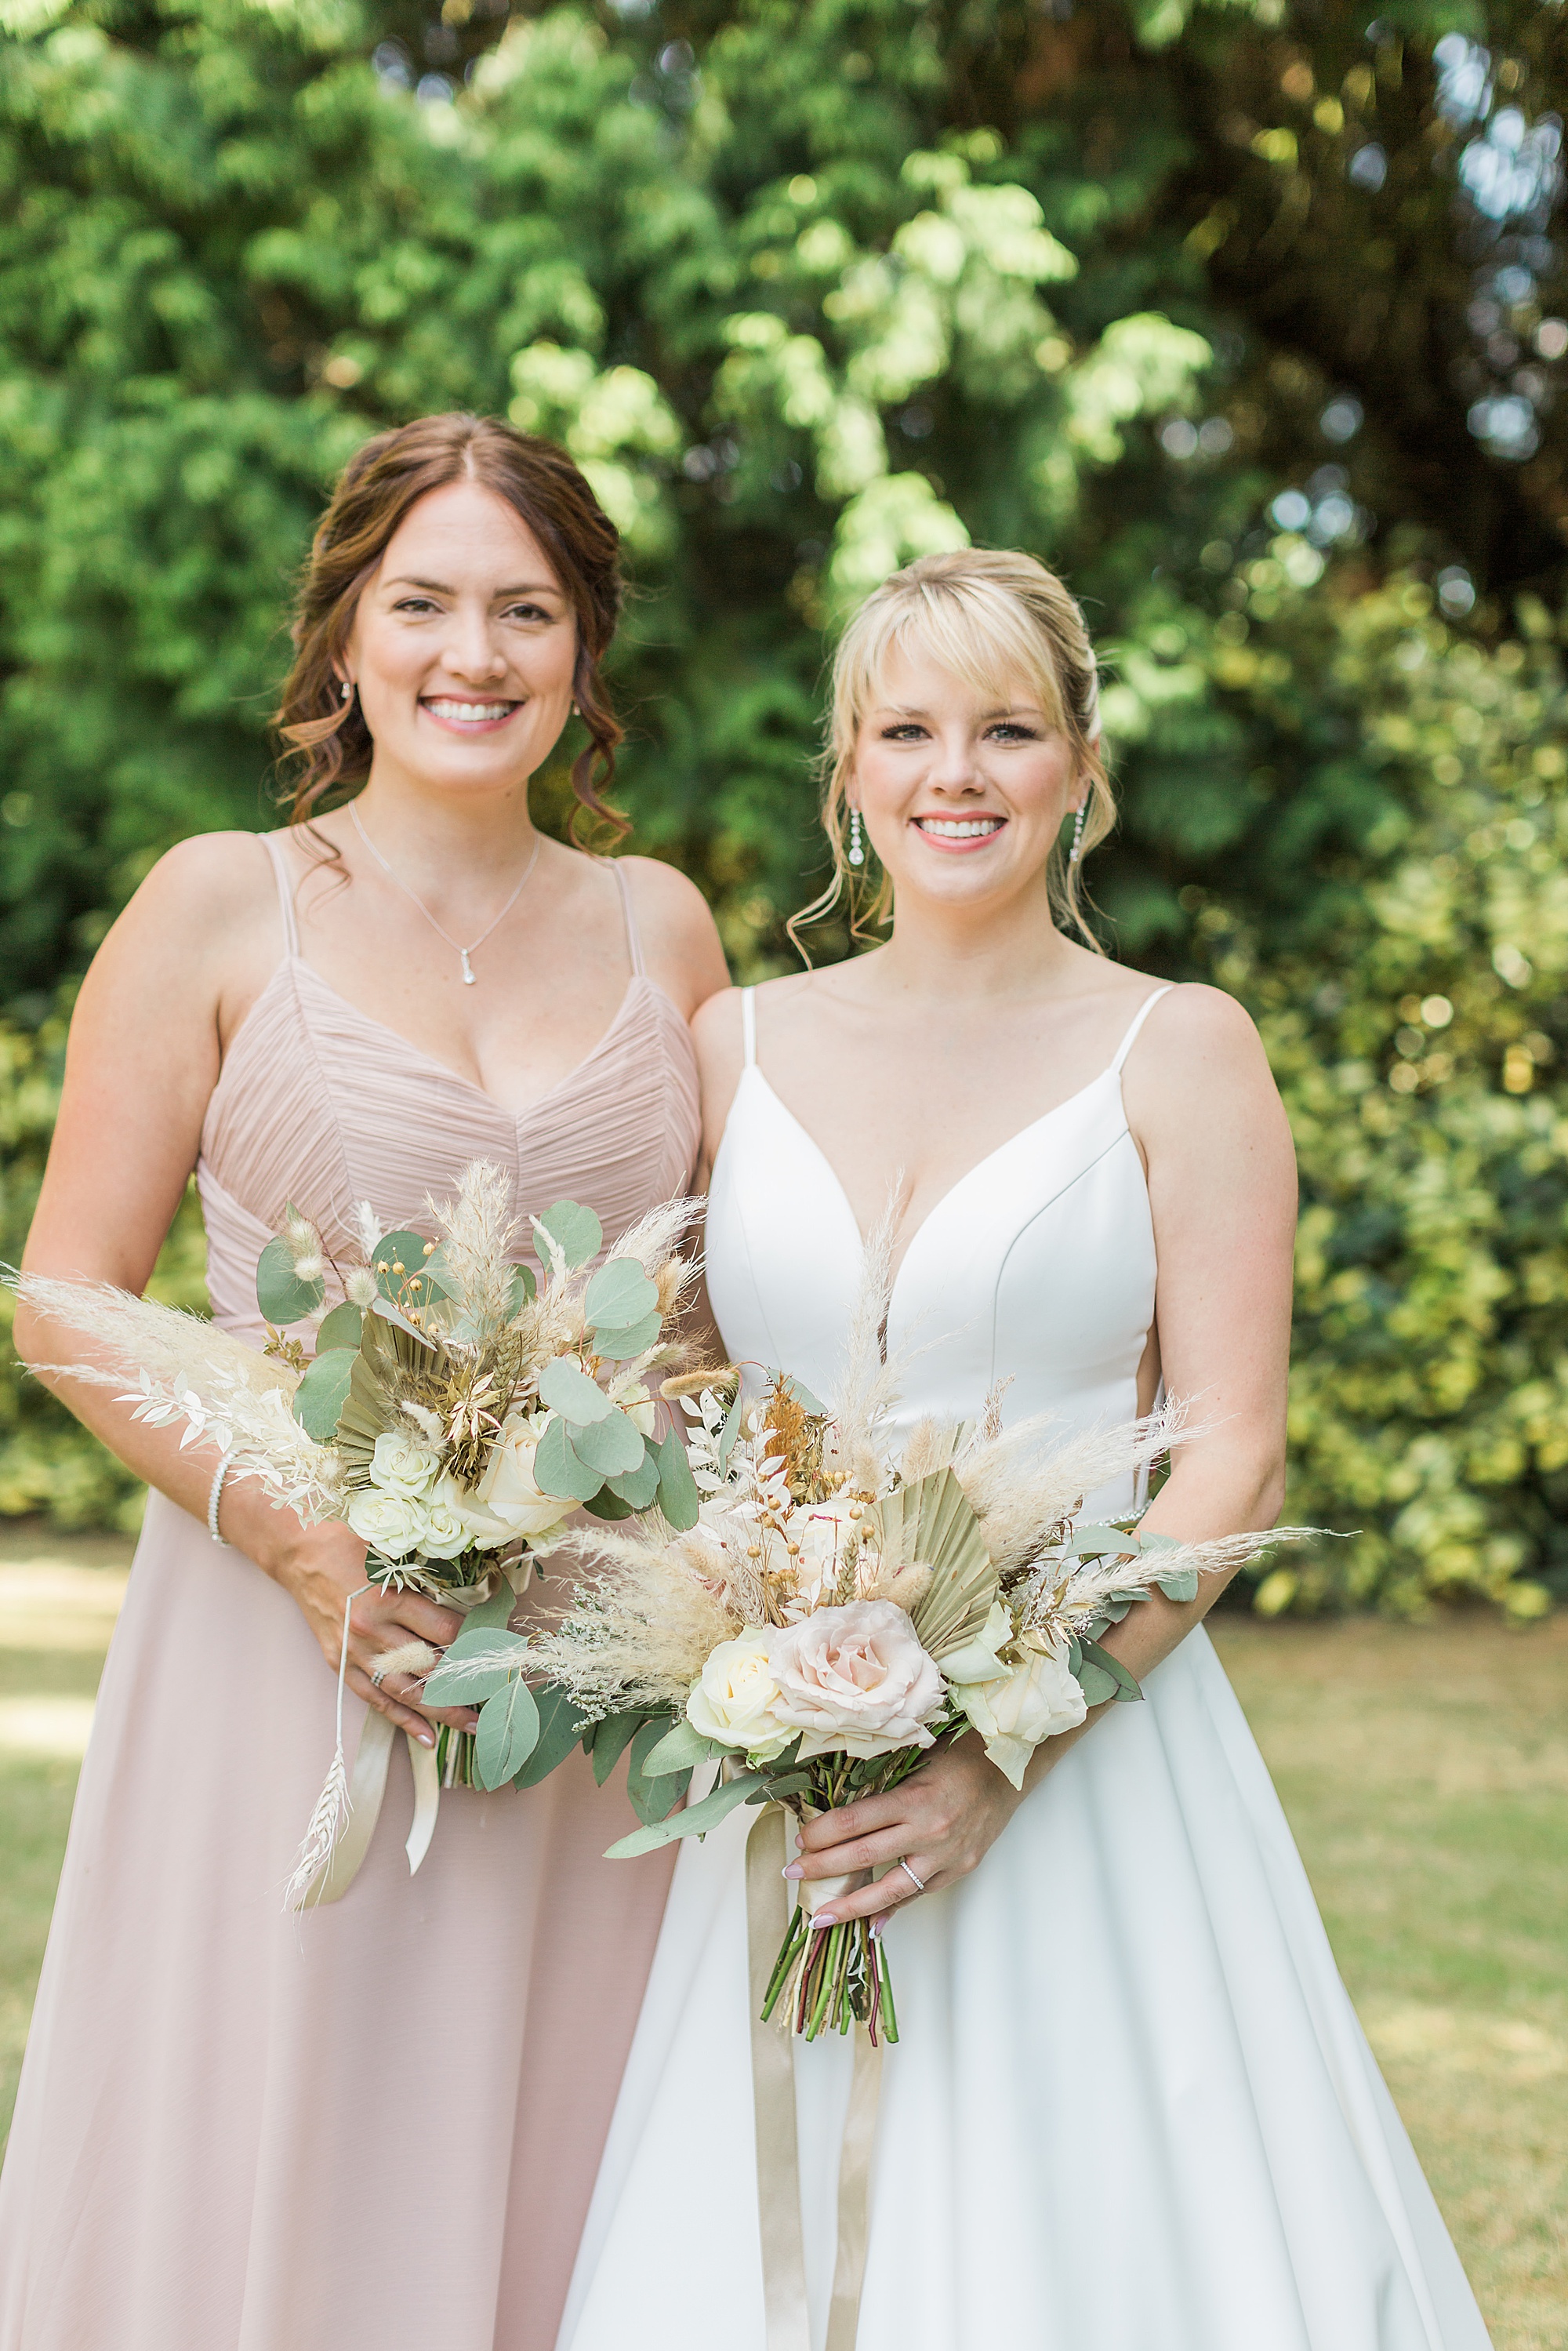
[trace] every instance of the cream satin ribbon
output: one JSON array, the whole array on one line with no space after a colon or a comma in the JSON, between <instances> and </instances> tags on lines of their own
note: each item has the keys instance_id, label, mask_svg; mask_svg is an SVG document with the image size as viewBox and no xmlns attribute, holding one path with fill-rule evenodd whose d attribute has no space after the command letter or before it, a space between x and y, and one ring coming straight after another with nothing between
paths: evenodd
<instances>
[{"instance_id":1,"label":"cream satin ribbon","mask_svg":"<svg viewBox=\"0 0 1568 2351\"><path fill-rule=\"evenodd\" d=\"M747 1838L746 1865L755 2126L767 2351L810 2351L800 2204L792 2036L777 2022L763 2023L760 2013L789 1915L785 1879L785 1810L778 1804L764 1805ZM857 2028L852 2090L841 2155L836 2262L826 2351L853 2351L869 2240L869 2187L881 2085L882 2048Z\"/></svg>"},{"instance_id":2,"label":"cream satin ribbon","mask_svg":"<svg viewBox=\"0 0 1568 2351\"><path fill-rule=\"evenodd\" d=\"M340 1899L357 1875L380 1817L396 1728L384 1714L368 1707L350 1789L348 1820L326 1864L312 1881L298 1907L305 1909ZM414 1784L414 1813L405 1848L412 1876L420 1866L434 1835L439 1807L439 1776L434 1751L405 1731Z\"/></svg>"}]
</instances>

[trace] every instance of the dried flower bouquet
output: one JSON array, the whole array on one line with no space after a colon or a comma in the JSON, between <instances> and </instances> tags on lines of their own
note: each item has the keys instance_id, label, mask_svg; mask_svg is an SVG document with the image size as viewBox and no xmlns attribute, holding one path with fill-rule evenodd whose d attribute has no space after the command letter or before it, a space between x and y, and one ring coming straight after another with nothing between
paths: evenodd
<instances>
[{"instance_id":1,"label":"dried flower bouquet","mask_svg":"<svg viewBox=\"0 0 1568 2351\"><path fill-rule=\"evenodd\" d=\"M18 1291L37 1311L90 1341L99 1360L69 1367L72 1376L123 1391L136 1418L156 1426L184 1423L183 1446L204 1438L229 1456L230 1477L259 1479L273 1501L311 1521L341 1520L366 1541L369 1581L419 1591L471 1620L444 1659L470 1668L462 1697L481 1708L476 1734L441 1732L436 1760L441 1780L496 1787L527 1771L542 1730L539 1700L515 1669L528 1645L506 1627L515 1597L580 1506L610 1520L658 1503L664 1524L695 1524L699 1500L678 1435L656 1441L653 1377L676 1356L666 1328L693 1270L674 1250L694 1205L680 1199L656 1208L600 1259L604 1235L592 1210L564 1199L528 1221L539 1277L525 1262L523 1228L511 1214L509 1177L483 1160L466 1168L453 1203L428 1206L432 1232L383 1231L367 1203L360 1212L357 1247L334 1254L311 1219L291 1208L257 1264L257 1301L270 1336L258 1351L200 1318L103 1286L23 1276ZM348 1809L340 1709L340 1746L291 1887L299 1897L329 1859ZM436 1703L437 1652L413 1642L382 1660L383 1669L423 1677Z\"/></svg>"},{"instance_id":2,"label":"dried flower bouquet","mask_svg":"<svg viewBox=\"0 0 1568 2351\"><path fill-rule=\"evenodd\" d=\"M898 1784L942 1742L977 1730L990 1759L1017 1787L1035 1750L1104 1699L1138 1699L1139 1686L1097 1637L1155 1589L1180 1602L1196 1596L1201 1574L1239 1564L1281 1536L1259 1531L1194 1545L1137 1529L1134 1518L1080 1525L1084 1495L1144 1469L1184 1438L1179 1407L1122 1428L1065 1436L1045 1420L1003 1428L997 1396L977 1427L923 1422L896 1447L889 1435L896 1374L879 1359L880 1284L874 1270L857 1318L840 1406L830 1412L791 1378L775 1373L758 1398L708 1386L687 1399L692 1470L703 1498L696 1523L680 1530L652 1516L594 1544L598 1559L561 1619L533 1635L528 1661L632 1753L632 1793L646 1825L610 1850L623 1858L714 1826L736 1806L778 1801L800 1819ZM859 1919L816 1930L811 1917L854 1880L805 1883L772 1974L764 2015L780 2007L804 2037L863 2022L873 2038L898 2036L885 1947ZM703 1801L675 1812L696 1766L716 1761L722 1776Z\"/></svg>"}]
</instances>

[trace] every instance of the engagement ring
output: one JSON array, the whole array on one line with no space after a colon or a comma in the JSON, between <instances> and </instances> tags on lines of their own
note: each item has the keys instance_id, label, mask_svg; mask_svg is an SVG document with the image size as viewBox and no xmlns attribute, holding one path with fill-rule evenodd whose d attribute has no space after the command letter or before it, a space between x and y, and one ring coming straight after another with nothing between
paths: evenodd
<instances>
[{"instance_id":1,"label":"engagement ring","mask_svg":"<svg viewBox=\"0 0 1568 2351\"><path fill-rule=\"evenodd\" d=\"M923 1894L925 1890L925 1883L915 1874L908 1862L901 1859L896 1865L907 1875L919 1893Z\"/></svg>"}]
</instances>

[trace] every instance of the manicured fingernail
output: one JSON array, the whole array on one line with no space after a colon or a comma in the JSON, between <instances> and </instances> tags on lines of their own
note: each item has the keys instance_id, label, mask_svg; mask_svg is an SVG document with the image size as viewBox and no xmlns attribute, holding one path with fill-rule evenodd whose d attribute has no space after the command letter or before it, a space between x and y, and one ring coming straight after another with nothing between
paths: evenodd
<instances>
[{"instance_id":1,"label":"manicured fingernail","mask_svg":"<svg viewBox=\"0 0 1568 2351\"><path fill-rule=\"evenodd\" d=\"M803 1876L803 1865L798 1862L786 1865L781 1874L785 1879L797 1880Z\"/></svg>"},{"instance_id":2,"label":"manicured fingernail","mask_svg":"<svg viewBox=\"0 0 1568 2351\"><path fill-rule=\"evenodd\" d=\"M797 1850L800 1850L802 1846L802 1838L800 1834L797 1834L794 1839L794 1843Z\"/></svg>"},{"instance_id":3,"label":"manicured fingernail","mask_svg":"<svg viewBox=\"0 0 1568 2351\"><path fill-rule=\"evenodd\" d=\"M820 1910L812 1915L811 1926L814 1931L825 1929L836 1926L839 1922L835 1914Z\"/></svg>"},{"instance_id":4,"label":"manicured fingernail","mask_svg":"<svg viewBox=\"0 0 1568 2351\"><path fill-rule=\"evenodd\" d=\"M880 1939L882 1936L884 1923L883 1918L880 1916L873 1921L870 1931L872 1939Z\"/></svg>"},{"instance_id":5,"label":"manicured fingernail","mask_svg":"<svg viewBox=\"0 0 1568 2351\"><path fill-rule=\"evenodd\" d=\"M415 1733L420 1742L429 1748L434 1748L435 1741L434 1734L428 1731L420 1731Z\"/></svg>"}]
</instances>

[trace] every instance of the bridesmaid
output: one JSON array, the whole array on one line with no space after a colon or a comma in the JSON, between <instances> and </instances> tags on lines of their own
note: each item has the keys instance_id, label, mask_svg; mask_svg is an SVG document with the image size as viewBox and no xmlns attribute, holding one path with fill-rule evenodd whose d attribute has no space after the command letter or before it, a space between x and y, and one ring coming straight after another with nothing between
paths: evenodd
<instances>
[{"instance_id":1,"label":"bridesmaid","mask_svg":"<svg viewBox=\"0 0 1568 2351\"><path fill-rule=\"evenodd\" d=\"M631 1813L578 1755L532 1792L449 1792L431 1855L412 1884L402 1847L412 1794L403 1742L362 1872L339 1905L286 1917L279 1900L330 1749L344 1598L363 1582L364 1547L340 1526L307 1530L248 1483L214 1481L216 1457L133 1423L108 1392L61 1384L67 1401L153 1488L85 1763L0 2197L0 2351L549 2351L659 1926L669 1860L607 1870L599 1857ZM111 931L84 983L72 1029L62 1110L26 1259L38 1271L142 1289L193 1166L206 1221L213 1308L225 1326L257 1339L254 1262L289 1200L344 1238L363 1197L386 1227L410 1224L481 1155L512 1168L519 1213L571 1196L595 1207L611 1237L690 1181L699 1136L689 1016L727 977L713 924L694 887L657 862L595 860L536 831L528 789L576 709L593 743L572 770L578 798L597 814L620 735L599 674L619 611L618 538L580 472L559 449L489 419L443 414L379 435L351 461L319 528L300 593L280 726L300 771L286 830L191 839L160 862ZM377 1656L412 1634L444 1642L458 1620L417 1596L364 1593L352 1605L348 1679L353 1700L433 1740L414 1685L369 1678ZM70 1361L70 1340L35 1319L17 1342L36 1363Z\"/></svg>"}]
</instances>

